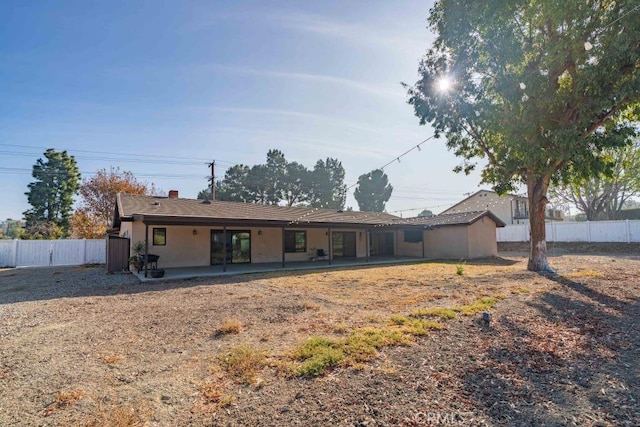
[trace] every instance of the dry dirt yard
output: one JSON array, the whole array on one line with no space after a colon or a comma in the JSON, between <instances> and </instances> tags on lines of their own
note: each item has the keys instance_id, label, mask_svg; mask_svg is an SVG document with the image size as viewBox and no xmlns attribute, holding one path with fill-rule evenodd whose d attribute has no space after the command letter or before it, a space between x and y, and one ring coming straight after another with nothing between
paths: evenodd
<instances>
[{"instance_id":1,"label":"dry dirt yard","mask_svg":"<svg viewBox=\"0 0 640 427\"><path fill-rule=\"evenodd\" d=\"M147 426L222 425L236 426L293 425L411 426L432 425L640 425L640 258L639 254L559 255L550 259L559 274L549 277L526 271L526 259L520 255L462 263L431 262L359 269L246 275L234 277L142 284L130 275L107 275L101 267L12 269L0 271L0 425ZM492 314L488 325L481 320L484 311Z\"/></svg>"}]
</instances>

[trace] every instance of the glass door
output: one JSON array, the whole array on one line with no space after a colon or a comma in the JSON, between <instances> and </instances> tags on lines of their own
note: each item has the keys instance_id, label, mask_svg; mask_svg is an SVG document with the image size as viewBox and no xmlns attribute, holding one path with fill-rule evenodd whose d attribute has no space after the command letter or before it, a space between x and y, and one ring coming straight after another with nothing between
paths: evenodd
<instances>
[{"instance_id":1,"label":"glass door","mask_svg":"<svg viewBox=\"0 0 640 427\"><path fill-rule=\"evenodd\" d=\"M211 230L211 265L222 264L226 258L226 264L237 263L251 263L251 240L249 231L227 231L226 236L226 252L225 254L224 232L219 230Z\"/></svg>"},{"instance_id":2,"label":"glass door","mask_svg":"<svg viewBox=\"0 0 640 427\"><path fill-rule=\"evenodd\" d=\"M337 258L342 257L356 257L356 232L333 232L332 237L332 244L333 256Z\"/></svg>"}]
</instances>

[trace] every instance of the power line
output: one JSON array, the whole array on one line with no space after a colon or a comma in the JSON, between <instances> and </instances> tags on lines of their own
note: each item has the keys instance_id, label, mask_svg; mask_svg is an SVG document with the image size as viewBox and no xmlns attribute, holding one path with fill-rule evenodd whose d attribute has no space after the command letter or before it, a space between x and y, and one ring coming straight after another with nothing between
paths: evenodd
<instances>
[{"instance_id":1,"label":"power line","mask_svg":"<svg viewBox=\"0 0 640 427\"><path fill-rule=\"evenodd\" d=\"M42 149L46 150L51 148L66 151L70 153L75 152L79 152L93 154L103 154L120 156L124 153L91 150L75 149L66 149L51 147L20 145L22 144L12 144L0 143L0 146L34 149ZM136 153L126 152L128 156L140 158L144 159L144 158L167 159L174 159L198 161L199 164L208 163L200 158L194 157L172 156L144 153ZM238 163L225 160L216 159L217 162L232 164Z\"/></svg>"},{"instance_id":2,"label":"power line","mask_svg":"<svg viewBox=\"0 0 640 427\"><path fill-rule=\"evenodd\" d=\"M384 170L388 166L396 162L400 163L401 161L400 159L415 150L421 151L421 147L419 147L435 137L435 135L433 135L413 146L401 154L397 156L392 160L377 169ZM349 186L345 190L345 194L352 188L359 184L360 180L357 181L357 182ZM370 177L370 173L368 176Z\"/></svg>"}]
</instances>

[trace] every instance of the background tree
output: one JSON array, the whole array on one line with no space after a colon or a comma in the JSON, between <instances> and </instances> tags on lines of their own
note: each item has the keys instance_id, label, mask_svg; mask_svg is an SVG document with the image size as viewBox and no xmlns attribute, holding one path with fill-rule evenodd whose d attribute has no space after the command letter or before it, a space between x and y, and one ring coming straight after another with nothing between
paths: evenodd
<instances>
[{"instance_id":1,"label":"background tree","mask_svg":"<svg viewBox=\"0 0 640 427\"><path fill-rule=\"evenodd\" d=\"M424 209L424 210L420 212L417 216L418 217L429 217L434 215L432 211L430 210Z\"/></svg>"},{"instance_id":2,"label":"background tree","mask_svg":"<svg viewBox=\"0 0 640 427\"><path fill-rule=\"evenodd\" d=\"M12 218L8 218L4 221L0 222L0 238L5 239L19 239L24 231L24 222L19 220L13 220Z\"/></svg>"},{"instance_id":3,"label":"background tree","mask_svg":"<svg viewBox=\"0 0 640 427\"><path fill-rule=\"evenodd\" d=\"M45 160L39 158L33 167L32 176L36 180L28 185L29 191L25 193L32 208L24 212L26 227L25 238L58 238L67 236L69 232L69 219L71 215L74 195L79 188L80 174L75 159L65 151L58 152L53 149L47 149L44 154Z\"/></svg>"},{"instance_id":4,"label":"background tree","mask_svg":"<svg viewBox=\"0 0 640 427\"><path fill-rule=\"evenodd\" d=\"M359 211L379 212L383 212L385 208L386 203L392 195L393 188L388 182L388 176L380 169L376 169L367 174L361 175L358 179L358 184L354 192L354 196L359 206Z\"/></svg>"},{"instance_id":5,"label":"background tree","mask_svg":"<svg viewBox=\"0 0 640 427\"><path fill-rule=\"evenodd\" d=\"M547 270L545 216L548 187L552 180L560 180L570 176L588 177L607 168L608 160L602 149L623 146L635 130L624 119L638 117L640 94L640 51L638 44L640 25L636 0L566 2L555 0L495 0L491 1L439 0L431 11L429 24L438 37L420 64L421 79L409 91L409 102L422 123L432 123L437 135L445 134L449 148L465 160L454 170L468 172L475 167L474 159L482 158L487 162L482 172L482 182L491 183L500 195L513 190L519 183L526 184L530 209L530 252L528 270Z\"/></svg>"},{"instance_id":6,"label":"background tree","mask_svg":"<svg viewBox=\"0 0 640 427\"><path fill-rule=\"evenodd\" d=\"M250 169L248 166L241 164L230 167L225 173L224 179L216 182L216 200L242 202L250 202L250 196L247 190L247 181Z\"/></svg>"},{"instance_id":7,"label":"background tree","mask_svg":"<svg viewBox=\"0 0 640 427\"><path fill-rule=\"evenodd\" d=\"M216 199L222 201L229 201L268 204L280 204L284 201L288 206L299 205L310 205L316 207L342 209L345 203L346 195L346 186L344 182L345 171L338 159L328 158L324 161L319 159L312 172L300 163L287 161L283 152L274 149L267 152L267 160L265 164L259 164L251 167L241 164L232 166L226 171L223 179L216 182ZM206 188L198 193L198 199L210 199L210 189Z\"/></svg>"},{"instance_id":8,"label":"background tree","mask_svg":"<svg viewBox=\"0 0 640 427\"><path fill-rule=\"evenodd\" d=\"M141 195L145 194L152 195L155 191L155 186L138 181L131 171L122 171L118 168L112 168L108 170L100 169L92 178L84 179L79 189L79 193L81 197L80 206L72 216L72 235L77 238L99 238L104 236L114 217L116 198L117 193Z\"/></svg>"},{"instance_id":9,"label":"background tree","mask_svg":"<svg viewBox=\"0 0 640 427\"><path fill-rule=\"evenodd\" d=\"M326 161L318 160L313 169L311 191L309 199L310 206L314 207L334 209L343 209L346 201L346 186L344 182L345 171L340 161L334 158L327 158Z\"/></svg>"},{"instance_id":10,"label":"background tree","mask_svg":"<svg viewBox=\"0 0 640 427\"><path fill-rule=\"evenodd\" d=\"M312 187L312 173L303 165L296 162L288 162L286 166L286 172L282 180L283 192L283 198L287 206L291 206L303 204L309 200Z\"/></svg>"},{"instance_id":11,"label":"background tree","mask_svg":"<svg viewBox=\"0 0 640 427\"><path fill-rule=\"evenodd\" d=\"M587 179L579 177L571 179L567 182L552 186L550 193L554 199L565 203L569 203L585 214L586 220L593 221L601 219L618 220L619 213L628 200L635 196L640 194L640 139L636 139L633 145L615 149L609 149L602 151L611 157L613 163L610 173L601 173Z\"/></svg>"}]
</instances>

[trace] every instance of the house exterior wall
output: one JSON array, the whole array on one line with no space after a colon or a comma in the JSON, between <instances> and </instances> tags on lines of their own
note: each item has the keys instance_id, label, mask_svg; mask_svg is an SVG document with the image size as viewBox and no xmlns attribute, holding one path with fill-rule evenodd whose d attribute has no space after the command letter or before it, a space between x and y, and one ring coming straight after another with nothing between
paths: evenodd
<instances>
[{"instance_id":1,"label":"house exterior wall","mask_svg":"<svg viewBox=\"0 0 640 427\"><path fill-rule=\"evenodd\" d=\"M484 217L472 224L468 228L468 242L469 240L468 255L469 258L477 258L493 256L497 256L498 252L497 250L496 225L491 219Z\"/></svg>"},{"instance_id":2,"label":"house exterior wall","mask_svg":"<svg viewBox=\"0 0 640 427\"><path fill-rule=\"evenodd\" d=\"M525 198L518 198L511 196L499 196L497 193L489 191L480 191L452 207L442 213L448 213L469 212L483 210L489 210L506 224L515 224L528 222L528 218L518 219L514 219L513 213L515 209L516 199L525 205L528 213L528 204Z\"/></svg>"},{"instance_id":3,"label":"house exterior wall","mask_svg":"<svg viewBox=\"0 0 640 427\"><path fill-rule=\"evenodd\" d=\"M158 268L165 268L192 266L205 266L210 265L211 247L211 230L222 231L223 227L197 226L156 225L149 225L149 253L159 255ZM262 263L281 262L283 245L282 238L282 227L251 227L235 226L228 227L226 231L249 231L251 235L251 263ZM327 228L285 228L285 230L299 230L306 231L307 237L307 246L305 252L293 253L285 253L285 262L307 261L312 256L316 256L316 249L323 249L325 253L329 255L329 236ZM137 242L145 242L145 225L140 221L121 223L120 236L130 236L132 248ZM352 232L356 233L356 257L366 257L366 231L353 228L332 228L331 231ZM166 245L153 246L153 228L166 228Z\"/></svg>"},{"instance_id":4,"label":"house exterior wall","mask_svg":"<svg viewBox=\"0 0 640 427\"><path fill-rule=\"evenodd\" d=\"M405 242L404 236L405 232L404 230L398 230L398 247L399 255L405 257L413 257L422 258L423 254L423 246L422 242L411 243L409 242ZM422 232L423 236L423 240L426 239L427 234L426 230ZM425 241L425 257L426 255L426 240Z\"/></svg>"},{"instance_id":5,"label":"house exterior wall","mask_svg":"<svg viewBox=\"0 0 640 427\"><path fill-rule=\"evenodd\" d=\"M440 227L430 230L425 230L425 257L433 259L460 259L469 257L468 251L469 243L467 230L469 226L450 226L446 227Z\"/></svg>"}]
</instances>

